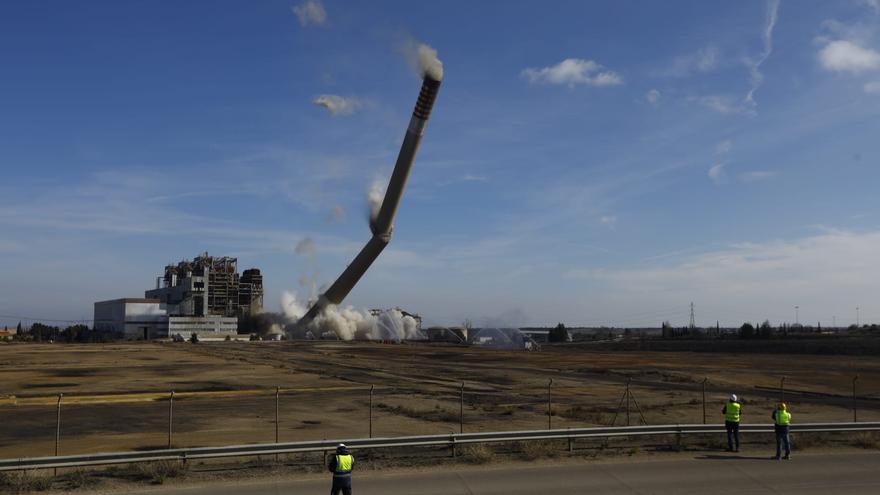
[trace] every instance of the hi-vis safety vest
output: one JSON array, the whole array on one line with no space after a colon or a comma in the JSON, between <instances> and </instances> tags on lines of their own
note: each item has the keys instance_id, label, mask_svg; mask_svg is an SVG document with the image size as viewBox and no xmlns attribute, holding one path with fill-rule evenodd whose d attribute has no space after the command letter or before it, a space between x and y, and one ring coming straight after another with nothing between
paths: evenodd
<instances>
[{"instance_id":1,"label":"hi-vis safety vest","mask_svg":"<svg viewBox=\"0 0 880 495\"><path fill-rule=\"evenodd\" d=\"M775 421L776 425L782 426L786 426L790 425L791 419L791 415L788 411L782 410L776 410Z\"/></svg>"},{"instance_id":2,"label":"hi-vis safety vest","mask_svg":"<svg viewBox=\"0 0 880 495\"><path fill-rule=\"evenodd\" d=\"M740 423L740 416L741 404L737 402L730 402L730 401L726 404L725 411L725 420L729 422L733 422Z\"/></svg>"},{"instance_id":3,"label":"hi-vis safety vest","mask_svg":"<svg viewBox=\"0 0 880 495\"><path fill-rule=\"evenodd\" d=\"M334 476L348 476L352 473L353 460L353 456L349 455L336 455L336 468L334 471Z\"/></svg>"}]
</instances>

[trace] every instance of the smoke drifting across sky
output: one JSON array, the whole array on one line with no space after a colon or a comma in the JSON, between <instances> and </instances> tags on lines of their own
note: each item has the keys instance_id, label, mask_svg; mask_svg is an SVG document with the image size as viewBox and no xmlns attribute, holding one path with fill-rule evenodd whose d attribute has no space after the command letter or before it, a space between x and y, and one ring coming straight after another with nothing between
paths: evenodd
<instances>
[{"instance_id":1,"label":"smoke drifting across sky","mask_svg":"<svg viewBox=\"0 0 880 495\"><path fill-rule=\"evenodd\" d=\"M314 105L326 108L332 116L343 115L349 115L362 108L363 104L359 99L352 97L344 97L339 95L327 94L316 96L313 100Z\"/></svg>"}]
</instances>

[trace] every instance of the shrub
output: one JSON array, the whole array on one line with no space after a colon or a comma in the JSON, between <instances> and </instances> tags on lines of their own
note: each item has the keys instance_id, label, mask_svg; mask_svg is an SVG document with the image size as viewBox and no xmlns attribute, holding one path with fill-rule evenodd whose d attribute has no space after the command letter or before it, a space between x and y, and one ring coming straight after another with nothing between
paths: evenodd
<instances>
[{"instance_id":1,"label":"shrub","mask_svg":"<svg viewBox=\"0 0 880 495\"><path fill-rule=\"evenodd\" d=\"M186 465L177 461L154 461L156 462L138 463L133 465L133 471L136 477L140 480L148 481L154 484L163 484L167 479L181 477L185 475L187 471Z\"/></svg>"},{"instance_id":2,"label":"shrub","mask_svg":"<svg viewBox=\"0 0 880 495\"><path fill-rule=\"evenodd\" d=\"M97 484L97 480L84 470L77 470L66 475L66 480L70 489L75 489L86 488L91 487Z\"/></svg>"},{"instance_id":3,"label":"shrub","mask_svg":"<svg viewBox=\"0 0 880 495\"><path fill-rule=\"evenodd\" d=\"M463 447L462 455L465 460L474 464L483 464L488 463L494 460L494 452L487 444L474 444Z\"/></svg>"},{"instance_id":4,"label":"shrub","mask_svg":"<svg viewBox=\"0 0 880 495\"><path fill-rule=\"evenodd\" d=\"M555 457L561 451L553 441L528 441L526 442L521 442L520 444L522 455L526 460L533 460L550 457Z\"/></svg>"},{"instance_id":5,"label":"shrub","mask_svg":"<svg viewBox=\"0 0 880 495\"><path fill-rule=\"evenodd\" d=\"M822 433L814 433L799 433L790 435L792 447L800 450L804 450L817 447L827 446L831 443L832 439L828 434Z\"/></svg>"},{"instance_id":6,"label":"shrub","mask_svg":"<svg viewBox=\"0 0 880 495\"><path fill-rule=\"evenodd\" d=\"M401 415L416 419L435 422L444 422L457 423L459 420L459 412L448 409L436 405L434 409L422 409L405 405L395 406L383 403L377 403L376 408L387 411L390 413Z\"/></svg>"},{"instance_id":7,"label":"shrub","mask_svg":"<svg viewBox=\"0 0 880 495\"><path fill-rule=\"evenodd\" d=\"M579 421L591 424L602 425L611 425L612 416L607 413L588 409L582 406L575 406L570 408L558 411L556 412L562 417Z\"/></svg>"},{"instance_id":8,"label":"shrub","mask_svg":"<svg viewBox=\"0 0 880 495\"><path fill-rule=\"evenodd\" d=\"M24 471L20 472L0 472L0 488L6 490L10 493L23 493L49 490L52 486L52 478L47 476L38 475L31 471Z\"/></svg>"},{"instance_id":9,"label":"shrub","mask_svg":"<svg viewBox=\"0 0 880 495\"><path fill-rule=\"evenodd\" d=\"M854 442L855 446L860 447L866 449L880 449L880 434L877 432L864 432L857 435L857 436Z\"/></svg>"}]
</instances>

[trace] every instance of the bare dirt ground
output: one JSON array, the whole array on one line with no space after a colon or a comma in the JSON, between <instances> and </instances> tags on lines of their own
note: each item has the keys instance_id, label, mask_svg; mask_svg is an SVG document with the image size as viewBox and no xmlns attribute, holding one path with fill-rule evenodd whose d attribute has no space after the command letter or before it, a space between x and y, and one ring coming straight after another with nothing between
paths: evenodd
<instances>
[{"instance_id":1,"label":"bare dirt ground","mask_svg":"<svg viewBox=\"0 0 880 495\"><path fill-rule=\"evenodd\" d=\"M702 423L702 380L707 379L707 421L719 423L722 404L728 394L735 391L744 401L744 422L766 423L779 393L780 378L785 376L786 398L797 422L852 420L852 377L858 373L859 421L880 420L880 361L876 357L623 351L602 353L576 346L546 346L539 353L441 345L352 342L143 343L75 345L25 344L0 345L0 458L53 455L57 394L63 392L61 454L166 447L168 439L168 392L175 390L173 445L186 447L275 441L275 388L280 387L278 430L281 441L363 437L369 435L370 386L374 386L372 436L390 436L458 432L460 383L465 382L464 431L479 431L547 428L547 384L552 377L553 429L610 424L619 409L618 426L626 420L619 406L626 382L631 379L630 422L641 420L635 401L648 423Z\"/></svg>"}]
</instances>

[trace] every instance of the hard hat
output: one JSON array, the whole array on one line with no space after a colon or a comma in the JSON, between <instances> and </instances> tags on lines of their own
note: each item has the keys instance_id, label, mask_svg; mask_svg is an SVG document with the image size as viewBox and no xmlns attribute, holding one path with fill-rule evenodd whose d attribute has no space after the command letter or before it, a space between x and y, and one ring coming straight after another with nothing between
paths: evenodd
<instances>
[{"instance_id":1,"label":"hard hat","mask_svg":"<svg viewBox=\"0 0 880 495\"><path fill-rule=\"evenodd\" d=\"M345 450L347 448L345 444L343 443L341 443L337 445L336 449L339 450Z\"/></svg>"},{"instance_id":2,"label":"hard hat","mask_svg":"<svg viewBox=\"0 0 880 495\"><path fill-rule=\"evenodd\" d=\"M736 394L731 394L730 397L730 401L734 402L738 401L736 400L738 399Z\"/></svg>"}]
</instances>

